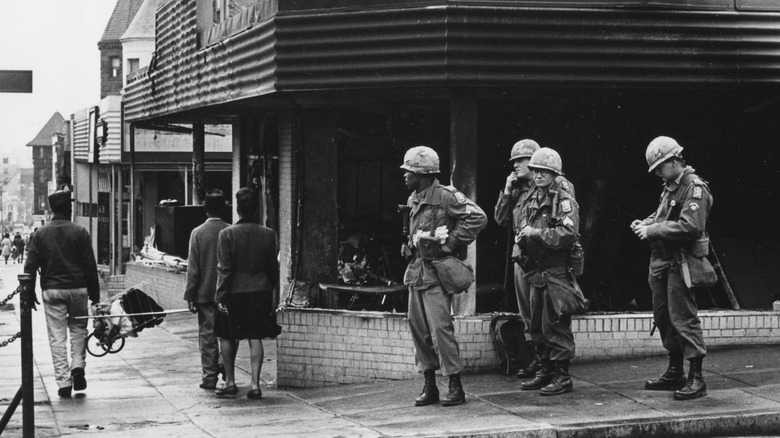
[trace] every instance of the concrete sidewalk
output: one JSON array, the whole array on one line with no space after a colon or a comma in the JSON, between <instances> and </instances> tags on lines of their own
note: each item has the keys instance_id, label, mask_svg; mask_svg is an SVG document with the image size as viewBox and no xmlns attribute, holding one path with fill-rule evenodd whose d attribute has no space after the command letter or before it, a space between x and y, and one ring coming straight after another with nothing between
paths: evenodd
<instances>
[{"instance_id":1,"label":"concrete sidewalk","mask_svg":"<svg viewBox=\"0 0 780 438\"><path fill-rule=\"evenodd\" d=\"M693 401L673 401L671 393L642 390L644 380L662 374L666 365L664 357L577 363L572 364L575 392L553 397L542 397L535 391L522 391L516 378L497 375L464 375L467 404L455 407L413 407L413 399L419 394L423 380L395 381L305 390L275 388L275 351L272 341L266 341L267 353L262 377L265 383L263 400L253 401L246 398L249 381L246 342L241 344L237 375L240 393L236 399L216 399L212 392L199 389L199 361L196 317L187 313L168 316L161 326L144 330L137 338L129 338L122 352L98 358L88 356L88 390L69 399L60 399L56 393L42 309L34 313L34 347L36 363L36 436L167 437L405 437L409 436L500 437L710 436L778 435L780 426L780 346L713 350L703 365L710 395ZM0 410L4 410L20 385L19 341L0 349ZM17 312L3 309L0 313L0 343L19 330ZM14 277L21 269L0 267L5 286L0 292L2 299L15 288ZM21 437L21 407L2 436ZM446 379L439 378L440 391L446 391Z\"/></svg>"}]
</instances>

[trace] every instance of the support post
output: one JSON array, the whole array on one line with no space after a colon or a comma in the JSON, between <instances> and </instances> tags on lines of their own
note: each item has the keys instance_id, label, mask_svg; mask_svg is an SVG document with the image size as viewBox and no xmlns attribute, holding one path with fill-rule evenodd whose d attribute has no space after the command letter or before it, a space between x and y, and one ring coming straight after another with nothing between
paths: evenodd
<instances>
[{"instance_id":1,"label":"support post","mask_svg":"<svg viewBox=\"0 0 780 438\"><path fill-rule=\"evenodd\" d=\"M193 165L192 169L193 175L193 205L201 205L205 199L206 188L207 184L205 170L205 129L203 123L194 123L192 133L193 155Z\"/></svg>"},{"instance_id":2,"label":"support post","mask_svg":"<svg viewBox=\"0 0 780 438\"><path fill-rule=\"evenodd\" d=\"M21 349L22 382L23 434L23 438L33 438L35 435L34 412L34 386L33 363L33 350L32 319L31 312L34 301L34 285L30 274L18 274L18 280L21 288L20 295L20 327L22 344Z\"/></svg>"},{"instance_id":3,"label":"support post","mask_svg":"<svg viewBox=\"0 0 780 438\"><path fill-rule=\"evenodd\" d=\"M467 94L458 93L452 95L451 102L450 151L450 167L451 183L471 200L476 202L477 184L477 103L475 98ZM456 314L465 315L474 315L476 311L476 282L470 286L468 293L456 295L453 300L453 309ZM469 245L467 260L474 268L477 273L476 242Z\"/></svg>"}]
</instances>

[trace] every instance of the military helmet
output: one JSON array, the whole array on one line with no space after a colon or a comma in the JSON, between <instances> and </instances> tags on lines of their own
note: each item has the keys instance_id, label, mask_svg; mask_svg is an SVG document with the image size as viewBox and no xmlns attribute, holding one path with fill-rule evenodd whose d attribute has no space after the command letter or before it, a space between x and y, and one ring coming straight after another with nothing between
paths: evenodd
<instances>
[{"instance_id":1,"label":"military helmet","mask_svg":"<svg viewBox=\"0 0 780 438\"><path fill-rule=\"evenodd\" d=\"M540 148L539 144L535 141L530 139L524 139L515 143L511 150L509 162L523 158L530 158L533 154L536 151Z\"/></svg>"},{"instance_id":2,"label":"military helmet","mask_svg":"<svg viewBox=\"0 0 780 438\"><path fill-rule=\"evenodd\" d=\"M439 156L434 150L426 146L417 146L410 149L405 153L403 166L402 164L399 168L418 174L430 174L439 173Z\"/></svg>"},{"instance_id":3,"label":"military helmet","mask_svg":"<svg viewBox=\"0 0 780 438\"><path fill-rule=\"evenodd\" d=\"M680 157L683 149L672 137L660 136L651 141L646 150L646 160L649 167L648 172L652 172L659 165L670 158L675 157Z\"/></svg>"},{"instance_id":4,"label":"military helmet","mask_svg":"<svg viewBox=\"0 0 780 438\"><path fill-rule=\"evenodd\" d=\"M528 169L542 169L551 171L559 175L563 175L562 168L562 161L559 154L551 148L543 147L534 152L528 165Z\"/></svg>"}]
</instances>

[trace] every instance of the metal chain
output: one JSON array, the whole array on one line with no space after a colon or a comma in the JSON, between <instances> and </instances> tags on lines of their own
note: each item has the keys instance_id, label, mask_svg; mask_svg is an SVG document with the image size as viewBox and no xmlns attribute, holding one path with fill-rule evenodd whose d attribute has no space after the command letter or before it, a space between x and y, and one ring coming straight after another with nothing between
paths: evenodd
<instances>
[{"instance_id":1,"label":"metal chain","mask_svg":"<svg viewBox=\"0 0 780 438\"><path fill-rule=\"evenodd\" d=\"M0 306L4 306L8 301L10 301L13 296L22 291L22 287L20 286L10 294L4 300L0 301Z\"/></svg>"},{"instance_id":2,"label":"metal chain","mask_svg":"<svg viewBox=\"0 0 780 438\"><path fill-rule=\"evenodd\" d=\"M0 343L0 348L5 347L16 340L17 339L21 337L21 332L17 332L16 334L12 336L7 340Z\"/></svg>"}]
</instances>

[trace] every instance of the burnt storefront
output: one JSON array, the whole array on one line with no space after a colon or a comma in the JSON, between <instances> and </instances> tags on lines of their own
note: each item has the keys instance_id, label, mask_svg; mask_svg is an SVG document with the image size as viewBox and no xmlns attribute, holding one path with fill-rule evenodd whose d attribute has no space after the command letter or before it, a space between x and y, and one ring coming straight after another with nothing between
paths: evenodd
<instances>
[{"instance_id":1,"label":"burnt storefront","mask_svg":"<svg viewBox=\"0 0 780 438\"><path fill-rule=\"evenodd\" d=\"M684 146L686 159L711 186L715 199L709 232L729 281L699 293L703 308L768 308L778 279L771 266L778 238L765 231L773 221L773 197L779 182L780 102L780 8L759 0L615 1L357 1L244 1L220 15L211 0L162 2L157 12L156 50L153 62L129 83L124 98L125 121L134 124L232 124L232 187L254 186L264 195L264 221L278 231L282 271L281 300L294 291L312 306L405 312L405 302L389 292L380 298L319 288L345 280L364 285L393 285L401 281L405 263L399 253L402 225L398 207L408 196L398 167L407 148L423 144L438 150L442 160L441 182L452 183L479 204L490 217L509 170L510 147L519 139L530 138L561 153L565 174L575 185L582 216L581 233L587 256L582 285L595 311L650 310L650 294L646 282L649 251L629 230L631 220L648 216L657 204L661 181L648 173L643 150L658 134L674 137ZM507 289L507 232L492 221L478 239L471 255L477 270L476 292L463 296L458 311L465 314L514 310L513 291Z\"/></svg>"}]
</instances>

